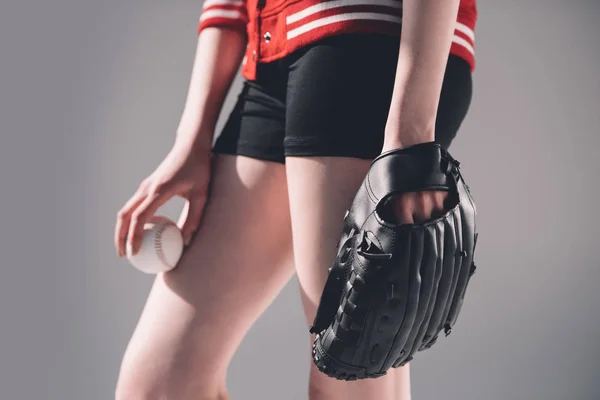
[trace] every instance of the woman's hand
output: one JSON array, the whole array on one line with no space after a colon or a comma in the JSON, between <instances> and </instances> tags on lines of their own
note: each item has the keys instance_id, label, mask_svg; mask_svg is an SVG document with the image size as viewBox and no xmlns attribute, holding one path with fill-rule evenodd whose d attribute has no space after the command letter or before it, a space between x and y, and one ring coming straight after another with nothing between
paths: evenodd
<instances>
[{"instance_id":1,"label":"woman's hand","mask_svg":"<svg viewBox=\"0 0 600 400\"><path fill-rule=\"evenodd\" d=\"M199 225L207 198L211 163L211 152L209 148L199 149L190 145L176 143L167 156L153 173L142 181L138 189L118 213L114 238L117 252L120 257L125 257L127 245L131 246L133 255L138 252L141 244L144 225L154 214L158 208L174 196L178 196L187 200L187 213L180 225L185 243L189 243L192 235Z\"/></svg>"},{"instance_id":2,"label":"woman's hand","mask_svg":"<svg viewBox=\"0 0 600 400\"><path fill-rule=\"evenodd\" d=\"M386 205L387 217L391 219L398 224L410 224L421 223L433 218L437 218L445 213L447 208L445 204L448 199L448 192L444 191L433 191L408 192L392 197ZM403 147L402 145L408 146L421 143L433 141L434 140L422 140L417 136L404 135L402 143L396 139L402 137L397 134L386 135L386 139L382 151L383 152Z\"/></svg>"},{"instance_id":3,"label":"woman's hand","mask_svg":"<svg viewBox=\"0 0 600 400\"><path fill-rule=\"evenodd\" d=\"M445 204L448 199L448 192L444 191L420 191L418 192L409 192L394 196L388 200L386 207L393 221L397 224L419 224L431 219L437 218L441 216L446 212L446 208Z\"/></svg>"}]
</instances>

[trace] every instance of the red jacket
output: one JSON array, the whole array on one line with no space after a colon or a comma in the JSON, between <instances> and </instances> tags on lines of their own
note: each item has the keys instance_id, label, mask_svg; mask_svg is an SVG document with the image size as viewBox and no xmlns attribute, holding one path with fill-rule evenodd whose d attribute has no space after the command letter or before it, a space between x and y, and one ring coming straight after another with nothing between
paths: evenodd
<instances>
[{"instance_id":1,"label":"red jacket","mask_svg":"<svg viewBox=\"0 0 600 400\"><path fill-rule=\"evenodd\" d=\"M256 65L260 62L268 62L282 58L299 48L333 34L364 32L385 34L399 36L401 30L402 0L205 0L197 32L209 26L225 26L247 31L248 43L242 71L244 77L253 81L256 76ZM468 61L472 71L475 67L474 52L474 30L477 17L476 0L461 0L458 13L456 26L450 52Z\"/></svg>"}]
</instances>

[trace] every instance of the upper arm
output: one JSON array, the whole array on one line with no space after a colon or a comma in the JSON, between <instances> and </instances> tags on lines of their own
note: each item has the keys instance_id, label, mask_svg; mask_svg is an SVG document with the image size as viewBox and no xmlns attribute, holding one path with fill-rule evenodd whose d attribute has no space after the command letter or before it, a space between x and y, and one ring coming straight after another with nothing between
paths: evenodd
<instances>
[{"instance_id":1,"label":"upper arm","mask_svg":"<svg viewBox=\"0 0 600 400\"><path fill-rule=\"evenodd\" d=\"M204 0L203 7L198 26L198 33L206 27L225 27L237 29L245 31L248 18L245 0Z\"/></svg>"}]
</instances>

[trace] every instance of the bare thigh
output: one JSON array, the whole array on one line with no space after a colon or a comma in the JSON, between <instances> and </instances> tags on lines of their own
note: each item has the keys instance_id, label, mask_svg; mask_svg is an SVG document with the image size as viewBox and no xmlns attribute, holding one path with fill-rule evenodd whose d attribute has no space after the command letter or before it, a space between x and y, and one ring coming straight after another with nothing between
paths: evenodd
<instances>
[{"instance_id":1,"label":"bare thigh","mask_svg":"<svg viewBox=\"0 0 600 400\"><path fill-rule=\"evenodd\" d=\"M123 360L116 397L131 399L187 399L214 398L225 393L225 376L228 365L237 347L252 324L269 305L294 273L289 210L285 171L284 165L238 156L218 155L215 164L213 186L201 226L175 270L157 277Z\"/></svg>"},{"instance_id":2,"label":"bare thigh","mask_svg":"<svg viewBox=\"0 0 600 400\"><path fill-rule=\"evenodd\" d=\"M370 165L370 161L354 158L332 157L287 157L286 165L296 269L307 323L312 323L327 276L327 271L336 255L336 246L342 232L344 215L351 203ZM350 382L335 380L319 372L311 361L310 384L311 400L348 400L355 399L410 400L409 367L389 371L384 377ZM307 346L307 358L310 357L310 346Z\"/></svg>"}]
</instances>

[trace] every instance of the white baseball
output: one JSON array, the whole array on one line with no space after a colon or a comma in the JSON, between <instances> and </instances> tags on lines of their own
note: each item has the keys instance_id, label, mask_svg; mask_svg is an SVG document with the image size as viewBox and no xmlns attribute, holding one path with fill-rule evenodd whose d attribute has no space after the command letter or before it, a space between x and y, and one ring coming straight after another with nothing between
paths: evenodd
<instances>
[{"instance_id":1,"label":"white baseball","mask_svg":"<svg viewBox=\"0 0 600 400\"><path fill-rule=\"evenodd\" d=\"M158 216L154 216L144 225L143 240L139 252L132 256L131 249L129 245L127 247L127 258L134 267L143 272L150 274L156 274L172 270L177 264L181 256L184 247L183 238L181 232L175 223L166 217Z\"/></svg>"}]
</instances>

